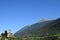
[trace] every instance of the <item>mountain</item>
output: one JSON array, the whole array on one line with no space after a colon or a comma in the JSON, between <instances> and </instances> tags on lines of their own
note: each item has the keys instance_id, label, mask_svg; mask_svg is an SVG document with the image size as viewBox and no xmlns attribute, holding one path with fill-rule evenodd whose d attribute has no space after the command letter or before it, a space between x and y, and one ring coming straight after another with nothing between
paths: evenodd
<instances>
[{"instance_id":1,"label":"mountain","mask_svg":"<svg viewBox=\"0 0 60 40\"><path fill-rule=\"evenodd\" d=\"M41 37L39 36L49 36L54 35L58 33L60 33L60 18L59 18L55 20L47 20L46 22L46 20L42 22L40 22L27 26L24 27L15 33L14 35L20 37L20 36L24 37L25 36L26 37L31 36L35 36L33 37L37 36Z\"/></svg>"}]
</instances>

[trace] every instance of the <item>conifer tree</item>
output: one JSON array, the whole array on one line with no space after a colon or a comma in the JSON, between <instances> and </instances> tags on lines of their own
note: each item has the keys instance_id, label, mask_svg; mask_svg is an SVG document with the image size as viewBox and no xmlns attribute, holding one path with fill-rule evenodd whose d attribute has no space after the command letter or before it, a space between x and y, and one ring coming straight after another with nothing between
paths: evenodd
<instances>
[{"instance_id":1,"label":"conifer tree","mask_svg":"<svg viewBox=\"0 0 60 40\"><path fill-rule=\"evenodd\" d=\"M5 30L5 37L7 37L7 30Z\"/></svg>"}]
</instances>

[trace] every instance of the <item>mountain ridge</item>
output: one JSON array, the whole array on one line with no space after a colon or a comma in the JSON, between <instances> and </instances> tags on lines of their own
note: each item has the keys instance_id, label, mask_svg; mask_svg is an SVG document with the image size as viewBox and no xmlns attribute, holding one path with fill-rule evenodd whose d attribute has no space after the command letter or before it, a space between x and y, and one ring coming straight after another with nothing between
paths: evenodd
<instances>
[{"instance_id":1,"label":"mountain ridge","mask_svg":"<svg viewBox=\"0 0 60 40\"><path fill-rule=\"evenodd\" d=\"M47 36L47 35L53 35L56 34L56 32L55 32L56 30L55 29L59 29L60 28L59 26L60 26L60 18L57 19L55 20L49 20L49 21L41 22L41 23L35 23L35 24L30 25L31 26L24 29L23 28L14 34L15 36ZM57 33L60 31L60 30L57 30L58 32ZM54 30L54 33L53 33L53 30ZM21 30L23 30L21 31ZM58 26L59 25L59 26ZM55 27L54 26L55 26ZM58 27L57 26L58 26Z\"/></svg>"}]
</instances>

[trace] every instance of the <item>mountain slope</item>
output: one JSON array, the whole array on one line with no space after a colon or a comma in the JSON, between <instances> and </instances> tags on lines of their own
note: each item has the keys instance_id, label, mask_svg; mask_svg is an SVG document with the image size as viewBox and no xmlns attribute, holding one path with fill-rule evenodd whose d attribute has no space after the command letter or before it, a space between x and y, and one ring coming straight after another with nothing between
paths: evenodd
<instances>
[{"instance_id":1,"label":"mountain slope","mask_svg":"<svg viewBox=\"0 0 60 40\"><path fill-rule=\"evenodd\" d=\"M28 27L26 26L14 34L16 36L46 36L53 35L60 32L60 17L59 19L46 21L39 23L32 24L32 25Z\"/></svg>"}]
</instances>

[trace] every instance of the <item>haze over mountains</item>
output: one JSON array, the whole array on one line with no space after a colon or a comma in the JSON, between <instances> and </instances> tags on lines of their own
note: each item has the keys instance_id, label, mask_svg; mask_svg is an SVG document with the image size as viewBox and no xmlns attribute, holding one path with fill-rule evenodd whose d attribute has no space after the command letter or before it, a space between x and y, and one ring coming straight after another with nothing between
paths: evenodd
<instances>
[{"instance_id":1,"label":"haze over mountains","mask_svg":"<svg viewBox=\"0 0 60 40\"><path fill-rule=\"evenodd\" d=\"M49 36L54 35L60 33L60 18L53 20L49 20L45 19L41 20L41 21L31 25L26 26L16 32L14 35L20 37L25 37L34 36L32 37L39 36L40 37L45 36Z\"/></svg>"}]
</instances>

